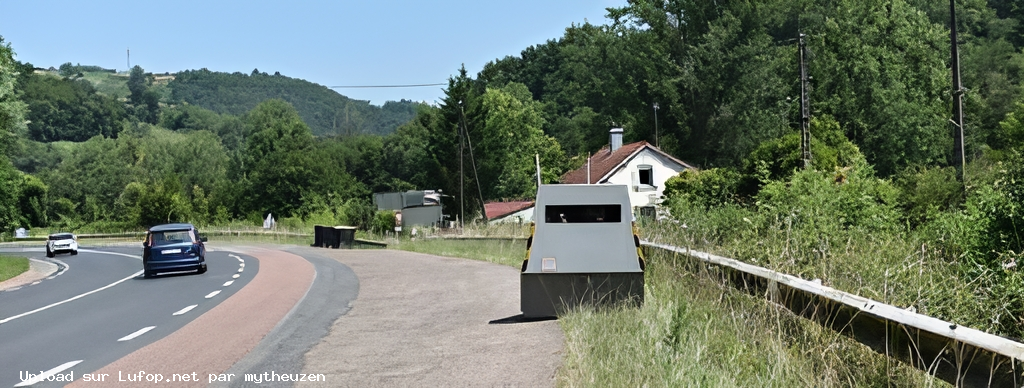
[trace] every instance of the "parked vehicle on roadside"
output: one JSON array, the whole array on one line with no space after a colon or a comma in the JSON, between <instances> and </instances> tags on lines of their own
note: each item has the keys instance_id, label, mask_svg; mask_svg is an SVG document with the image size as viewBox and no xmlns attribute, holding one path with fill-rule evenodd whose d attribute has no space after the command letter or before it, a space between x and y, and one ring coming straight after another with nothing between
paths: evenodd
<instances>
[{"instance_id":1,"label":"parked vehicle on roadside","mask_svg":"<svg viewBox=\"0 0 1024 388\"><path fill-rule=\"evenodd\" d=\"M143 245L143 266L145 277L152 277L158 273L165 272L195 271L199 274L205 273L208 269L205 260L205 243L208 238L200 236L198 229L193 224L183 223L157 225L148 230Z\"/></svg>"},{"instance_id":2,"label":"parked vehicle on roadside","mask_svg":"<svg viewBox=\"0 0 1024 388\"><path fill-rule=\"evenodd\" d=\"M77 236L71 233L55 233L48 236L46 247L46 256L52 258L58 253L69 253L73 255L78 255L78 247Z\"/></svg>"}]
</instances>

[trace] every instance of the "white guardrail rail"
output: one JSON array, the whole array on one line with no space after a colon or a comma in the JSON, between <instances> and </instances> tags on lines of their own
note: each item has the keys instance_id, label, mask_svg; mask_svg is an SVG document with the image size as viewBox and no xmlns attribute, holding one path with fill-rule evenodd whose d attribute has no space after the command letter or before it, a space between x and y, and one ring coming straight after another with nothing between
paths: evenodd
<instances>
[{"instance_id":1,"label":"white guardrail rail","mask_svg":"<svg viewBox=\"0 0 1024 388\"><path fill-rule=\"evenodd\" d=\"M751 294L761 295L801 316L853 338L879 352L907 363L960 387L1024 387L1024 344L1016 341L952 323L825 286L816 281L806 280L725 257L664 244L644 241L642 245L690 257L706 264L708 269L718 269L722 277L736 287Z\"/></svg>"}]
</instances>

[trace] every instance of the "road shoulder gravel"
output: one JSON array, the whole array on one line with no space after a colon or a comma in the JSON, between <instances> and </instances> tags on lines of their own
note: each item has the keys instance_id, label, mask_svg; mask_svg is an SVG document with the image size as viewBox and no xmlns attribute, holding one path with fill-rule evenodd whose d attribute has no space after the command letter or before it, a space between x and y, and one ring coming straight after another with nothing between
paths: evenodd
<instances>
[{"instance_id":1,"label":"road shoulder gravel","mask_svg":"<svg viewBox=\"0 0 1024 388\"><path fill-rule=\"evenodd\" d=\"M519 272L515 268L472 260L441 257L410 252L387 250L322 250L323 255L333 258L352 269L358 278L359 292L349 312L335 321L328 334L306 354L302 373L324 376L327 381L300 383L296 386L366 387L389 386L518 386L533 387L554 386L557 368L562 364L563 334L556 320L506 323L519 314Z\"/></svg>"}]
</instances>

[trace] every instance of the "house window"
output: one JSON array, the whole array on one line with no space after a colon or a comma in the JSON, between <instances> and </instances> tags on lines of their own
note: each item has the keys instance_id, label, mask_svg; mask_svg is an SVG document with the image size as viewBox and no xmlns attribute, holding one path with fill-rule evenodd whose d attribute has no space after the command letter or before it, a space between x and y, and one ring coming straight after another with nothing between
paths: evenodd
<instances>
[{"instance_id":1,"label":"house window","mask_svg":"<svg viewBox=\"0 0 1024 388\"><path fill-rule=\"evenodd\" d=\"M653 171L651 165L638 165L639 185L654 186L653 177Z\"/></svg>"},{"instance_id":2,"label":"house window","mask_svg":"<svg viewBox=\"0 0 1024 388\"><path fill-rule=\"evenodd\" d=\"M652 165L639 165L637 171L634 176L634 187L635 191L651 191L656 190L656 186L654 185L653 170Z\"/></svg>"}]
</instances>

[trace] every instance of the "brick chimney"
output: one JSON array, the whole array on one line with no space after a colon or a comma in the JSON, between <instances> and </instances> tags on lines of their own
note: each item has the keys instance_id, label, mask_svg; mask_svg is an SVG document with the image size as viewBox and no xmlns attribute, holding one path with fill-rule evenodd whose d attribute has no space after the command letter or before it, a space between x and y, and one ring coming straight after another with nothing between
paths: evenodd
<instances>
[{"instance_id":1,"label":"brick chimney","mask_svg":"<svg viewBox=\"0 0 1024 388\"><path fill-rule=\"evenodd\" d=\"M623 143L622 139L623 133L623 128L612 128L609 133L610 133L610 152L614 152L618 149L622 147Z\"/></svg>"}]
</instances>

